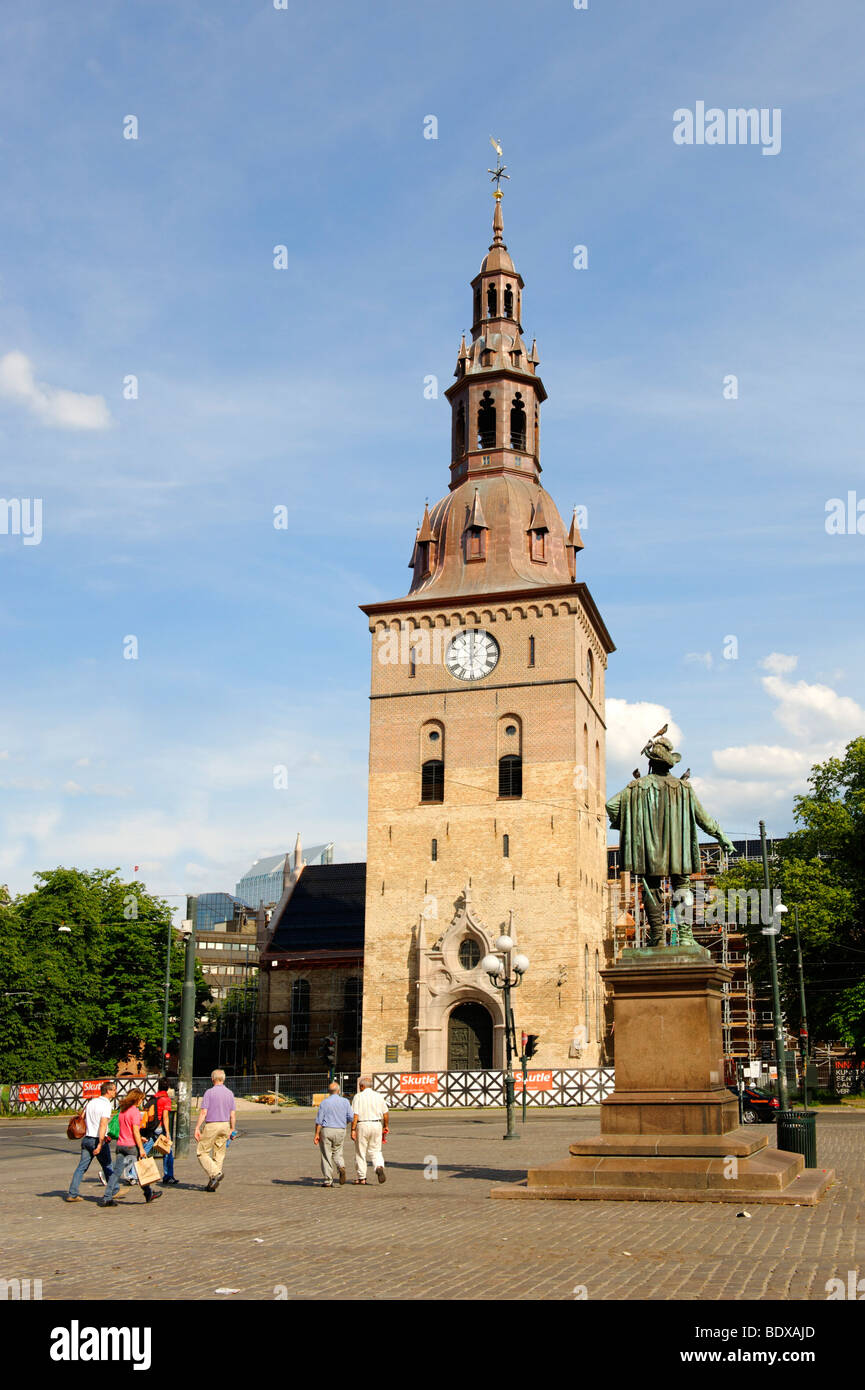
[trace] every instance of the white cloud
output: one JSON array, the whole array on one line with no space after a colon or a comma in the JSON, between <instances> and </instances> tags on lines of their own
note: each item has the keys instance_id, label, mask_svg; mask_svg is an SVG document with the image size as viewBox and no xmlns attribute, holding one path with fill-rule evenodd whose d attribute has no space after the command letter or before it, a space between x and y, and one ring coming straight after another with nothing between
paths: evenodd
<instances>
[{"instance_id":1,"label":"white cloud","mask_svg":"<svg viewBox=\"0 0 865 1390\"><path fill-rule=\"evenodd\" d=\"M775 701L774 720L796 740L793 746L773 743L731 746L712 751L713 764L723 778L715 780L693 779L699 795L711 800L712 812L722 820L725 809L735 814L753 807L789 804L795 795L805 792L811 767L841 753L848 739L865 731L865 709L852 698L841 695L825 684L786 680L782 677L796 666L798 657L773 652L759 664L772 673L761 678L762 689Z\"/></svg>"},{"instance_id":2,"label":"white cloud","mask_svg":"<svg viewBox=\"0 0 865 1390\"><path fill-rule=\"evenodd\" d=\"M824 740L828 737L849 738L865 731L865 709L850 697L840 695L830 687L822 684L809 684L803 680L793 683L783 680L780 676L770 675L762 679L763 688L778 704L774 717L791 734L800 739Z\"/></svg>"},{"instance_id":3,"label":"white cloud","mask_svg":"<svg viewBox=\"0 0 865 1390\"><path fill-rule=\"evenodd\" d=\"M611 762L633 766L639 759L641 751L654 732L666 723L668 727L666 736L676 745L682 738L681 730L673 721L670 711L667 707L651 702L629 702L623 699L608 698L606 704L607 728L607 753Z\"/></svg>"},{"instance_id":4,"label":"white cloud","mask_svg":"<svg viewBox=\"0 0 865 1390\"><path fill-rule=\"evenodd\" d=\"M25 354L14 349L0 359L0 397L22 404L49 427L73 430L101 430L109 427L110 415L104 397L88 395L50 386L35 380L33 364Z\"/></svg>"},{"instance_id":5,"label":"white cloud","mask_svg":"<svg viewBox=\"0 0 865 1390\"><path fill-rule=\"evenodd\" d=\"M807 774L815 759L809 750L788 748L776 745L748 745L714 750L712 756L715 767L722 773L734 776L763 776L775 779Z\"/></svg>"},{"instance_id":6,"label":"white cloud","mask_svg":"<svg viewBox=\"0 0 865 1390\"><path fill-rule=\"evenodd\" d=\"M711 651L707 651L703 653L687 653L684 659L686 663L703 665L708 670L712 668L713 662L713 657Z\"/></svg>"},{"instance_id":7,"label":"white cloud","mask_svg":"<svg viewBox=\"0 0 865 1390\"><path fill-rule=\"evenodd\" d=\"M798 663L798 656L784 653L772 652L758 664L775 675L784 675L792 671Z\"/></svg>"}]
</instances>

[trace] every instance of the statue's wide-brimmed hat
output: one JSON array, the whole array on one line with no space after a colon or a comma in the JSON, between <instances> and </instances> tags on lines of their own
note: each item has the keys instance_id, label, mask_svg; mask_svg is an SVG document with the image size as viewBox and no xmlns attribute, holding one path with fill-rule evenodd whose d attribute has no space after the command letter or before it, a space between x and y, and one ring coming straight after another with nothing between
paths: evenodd
<instances>
[{"instance_id":1,"label":"statue's wide-brimmed hat","mask_svg":"<svg viewBox=\"0 0 865 1390\"><path fill-rule=\"evenodd\" d=\"M672 742L665 738L658 738L647 744L644 753L651 761L662 763L669 767L675 766L681 759L681 755L673 750Z\"/></svg>"}]
</instances>

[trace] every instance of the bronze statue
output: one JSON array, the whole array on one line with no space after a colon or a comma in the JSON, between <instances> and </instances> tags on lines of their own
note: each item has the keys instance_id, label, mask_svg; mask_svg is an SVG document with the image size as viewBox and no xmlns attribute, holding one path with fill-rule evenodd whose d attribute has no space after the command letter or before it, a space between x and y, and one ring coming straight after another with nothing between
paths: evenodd
<instances>
[{"instance_id":1,"label":"bronze statue","mask_svg":"<svg viewBox=\"0 0 865 1390\"><path fill-rule=\"evenodd\" d=\"M706 814L686 776L681 778L672 776L671 769L681 760L669 739L663 737L666 725L649 742L642 752L649 760L649 775L640 777L638 770L630 784L607 802L607 810L612 827L620 830L620 868L640 877L649 930L648 945L652 947L665 945L664 919L659 896L662 879L669 876L675 900L681 901L691 874L699 872L701 868L697 834L697 826L714 838L728 852L734 852L733 845L715 820ZM696 946L691 922L675 916L679 946Z\"/></svg>"}]
</instances>

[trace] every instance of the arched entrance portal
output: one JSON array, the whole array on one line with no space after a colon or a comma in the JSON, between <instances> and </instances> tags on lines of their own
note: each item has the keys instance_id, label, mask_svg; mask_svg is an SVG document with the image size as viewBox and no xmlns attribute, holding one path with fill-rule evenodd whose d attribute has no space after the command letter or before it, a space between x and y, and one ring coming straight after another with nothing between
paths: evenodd
<instances>
[{"instance_id":1,"label":"arched entrance portal","mask_svg":"<svg viewBox=\"0 0 865 1390\"><path fill-rule=\"evenodd\" d=\"M488 1069L492 1067L493 1045L493 1025L491 1015L483 1005L476 1003L464 1003L454 1008L450 1015L448 1025L448 1070L460 1071Z\"/></svg>"}]
</instances>

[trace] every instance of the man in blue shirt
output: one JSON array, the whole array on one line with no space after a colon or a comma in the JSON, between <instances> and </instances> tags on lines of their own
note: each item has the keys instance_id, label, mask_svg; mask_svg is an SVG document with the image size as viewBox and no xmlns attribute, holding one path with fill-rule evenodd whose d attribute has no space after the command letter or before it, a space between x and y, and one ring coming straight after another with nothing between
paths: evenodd
<instances>
[{"instance_id":1,"label":"man in blue shirt","mask_svg":"<svg viewBox=\"0 0 865 1390\"><path fill-rule=\"evenodd\" d=\"M346 1127L352 1120L352 1107L340 1093L340 1086L334 1081L329 1084L329 1094L319 1105L316 1117L314 1143L320 1148L321 1166L324 1188L331 1188L337 1171L339 1185L345 1184L346 1176L343 1154Z\"/></svg>"}]
</instances>

